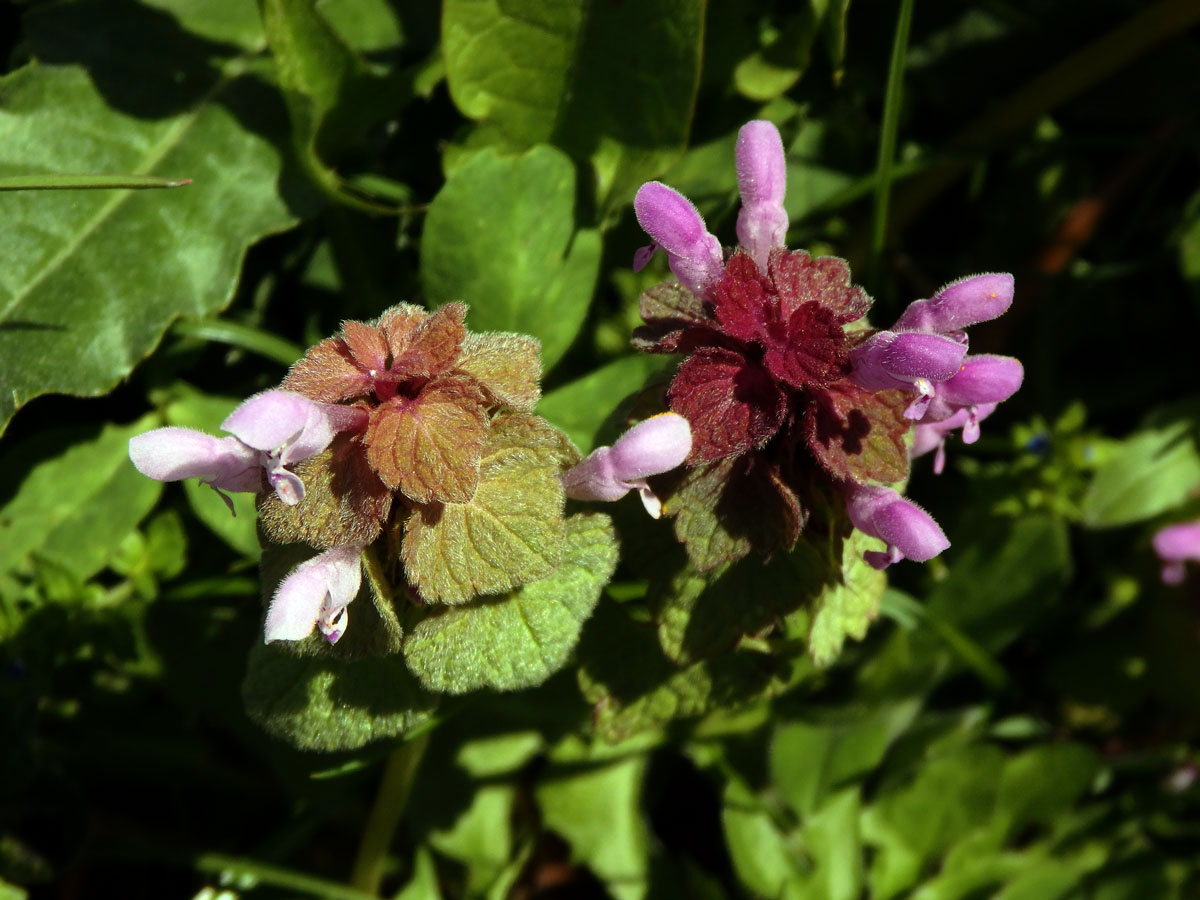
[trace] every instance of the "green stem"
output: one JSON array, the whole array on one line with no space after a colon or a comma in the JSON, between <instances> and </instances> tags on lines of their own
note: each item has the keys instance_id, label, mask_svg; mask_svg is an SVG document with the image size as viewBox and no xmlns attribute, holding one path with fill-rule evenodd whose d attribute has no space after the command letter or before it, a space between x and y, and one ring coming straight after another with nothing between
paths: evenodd
<instances>
[{"instance_id":1,"label":"green stem","mask_svg":"<svg viewBox=\"0 0 1200 900\"><path fill-rule=\"evenodd\" d=\"M329 900L372 900L374 895L330 881L254 860L232 857L219 854L204 854L191 861L196 870L234 878L242 878L310 896L325 898Z\"/></svg>"},{"instance_id":2,"label":"green stem","mask_svg":"<svg viewBox=\"0 0 1200 900\"><path fill-rule=\"evenodd\" d=\"M360 843L351 876L351 887L377 897L384 872L388 851L402 816L418 768L429 739L430 731L423 731L409 739L394 750L388 758L374 804L369 815Z\"/></svg>"},{"instance_id":3,"label":"green stem","mask_svg":"<svg viewBox=\"0 0 1200 900\"><path fill-rule=\"evenodd\" d=\"M123 189L158 189L184 186L191 183L191 179L168 178L151 176L125 175L85 175L56 174L52 175L35 175L9 176L0 178L0 191L31 190L56 190L69 189L80 190Z\"/></svg>"},{"instance_id":4,"label":"green stem","mask_svg":"<svg viewBox=\"0 0 1200 900\"><path fill-rule=\"evenodd\" d=\"M877 160L874 199L874 216L870 262L868 272L870 284L877 289L881 259L888 235L888 211L900 110L902 105L904 72L914 4L914 0L901 0L892 48Z\"/></svg>"},{"instance_id":5,"label":"green stem","mask_svg":"<svg viewBox=\"0 0 1200 900\"><path fill-rule=\"evenodd\" d=\"M304 354L301 349L285 339L253 327L226 320L197 320L181 319L171 327L174 334L227 344L252 352L285 366L290 366Z\"/></svg>"}]
</instances>

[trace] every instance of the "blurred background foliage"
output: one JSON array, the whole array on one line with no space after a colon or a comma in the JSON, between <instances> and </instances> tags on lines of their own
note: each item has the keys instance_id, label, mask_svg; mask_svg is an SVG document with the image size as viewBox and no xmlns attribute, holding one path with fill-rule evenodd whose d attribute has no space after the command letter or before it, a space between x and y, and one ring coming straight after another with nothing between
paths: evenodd
<instances>
[{"instance_id":1,"label":"blurred background foliage","mask_svg":"<svg viewBox=\"0 0 1200 900\"><path fill-rule=\"evenodd\" d=\"M809 2L457 0L122 0L47 2L0 2L0 179L107 173L193 181L171 190L0 191L0 591L0 897L655 898L1156 898L1200 895L1200 623L1196 583L1161 586L1148 538L1159 525L1200 515L1196 356L1189 348L1200 311L1200 9L1192 0ZM276 383L299 353L348 318L371 318L396 301L469 301L473 329L527 330L543 341L547 394L539 410L588 450L617 402L662 366L629 350L637 294L666 271L630 272L640 236L629 205L638 184L657 177L693 197L723 240L733 241L735 129L754 116L777 122L789 149L789 245L847 257L876 302L876 325L955 276L1012 270L1019 286L1012 311L973 333L973 348L1021 357L1026 385L936 479L921 460L909 490L946 528L954 547L927 567L897 566L871 631L826 669L797 661L756 702L725 703L738 677L715 662L664 670L662 692L621 695L622 669L655 663L642 646L606 643L611 617L645 617L639 584L617 579L583 634L581 686L570 673L518 695L477 692L400 748L379 741L354 754L300 752L265 734L242 711L247 650L261 639L253 502L238 497L235 519L211 492L144 480L126 460L128 436L165 423L213 430L239 399Z\"/></svg>"}]
</instances>

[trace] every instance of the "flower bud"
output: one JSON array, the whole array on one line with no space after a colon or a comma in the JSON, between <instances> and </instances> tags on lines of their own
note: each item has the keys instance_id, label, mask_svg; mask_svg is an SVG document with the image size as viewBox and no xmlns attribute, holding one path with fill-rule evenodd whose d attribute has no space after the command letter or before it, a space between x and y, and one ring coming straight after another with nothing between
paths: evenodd
<instances>
[{"instance_id":1,"label":"flower bud","mask_svg":"<svg viewBox=\"0 0 1200 900\"><path fill-rule=\"evenodd\" d=\"M788 217L783 205L786 186L786 162L781 138L775 125L763 120L755 120L740 128L736 149L736 161L739 187L742 203L737 222L737 233L740 244L763 272L767 272L769 255L772 249L785 246Z\"/></svg>"},{"instance_id":2,"label":"flower bud","mask_svg":"<svg viewBox=\"0 0 1200 900\"><path fill-rule=\"evenodd\" d=\"M887 546L884 552L870 551L864 554L864 559L875 568L882 569L893 563L906 558L921 562L933 558L951 545L934 519L920 507L891 489L879 486L848 483L845 487L848 513L854 526L864 533L884 541Z\"/></svg>"},{"instance_id":3,"label":"flower bud","mask_svg":"<svg viewBox=\"0 0 1200 900\"><path fill-rule=\"evenodd\" d=\"M658 182L649 182L640 188L634 200L635 213L640 225L668 255L670 268L682 284L698 295L705 297L724 272L721 247L717 239L707 231L703 218L690 201L674 190Z\"/></svg>"}]
</instances>

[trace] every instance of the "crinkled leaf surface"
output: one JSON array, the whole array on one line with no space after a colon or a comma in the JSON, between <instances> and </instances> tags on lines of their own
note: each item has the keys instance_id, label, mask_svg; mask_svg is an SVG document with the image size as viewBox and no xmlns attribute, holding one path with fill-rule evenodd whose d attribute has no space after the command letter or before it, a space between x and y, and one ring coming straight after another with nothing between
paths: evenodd
<instances>
[{"instance_id":1,"label":"crinkled leaf surface","mask_svg":"<svg viewBox=\"0 0 1200 900\"><path fill-rule=\"evenodd\" d=\"M436 699L422 690L399 656L370 656L350 661L324 656L298 656L277 644L256 645L252 650L242 692L248 714L267 730L301 749L327 751L352 750L375 740L400 735L430 720Z\"/></svg>"},{"instance_id":2,"label":"crinkled leaf surface","mask_svg":"<svg viewBox=\"0 0 1200 900\"><path fill-rule=\"evenodd\" d=\"M910 462L904 438L913 424L902 416L909 399L902 391L873 392L860 389L847 379L820 389L808 405L808 447L827 471L840 479L861 482L875 481L888 483L902 481L907 477Z\"/></svg>"},{"instance_id":3,"label":"crinkled leaf surface","mask_svg":"<svg viewBox=\"0 0 1200 900\"><path fill-rule=\"evenodd\" d=\"M239 47L188 35L165 13L129 5L117 16L102 4L41 7L26 16L27 34L36 61L2 78L5 102L0 114L0 175L111 172L191 177L193 185L168 191L13 192L0 199L5 225L0 235L0 393L0 429L31 397L54 392L91 396L107 392L153 348L170 322L181 315L207 316L223 307L233 294L243 254L259 237L288 227L296 219L281 193L282 158L273 143L286 127L278 101L266 90L247 91L255 61Z\"/></svg>"},{"instance_id":4,"label":"crinkled leaf surface","mask_svg":"<svg viewBox=\"0 0 1200 900\"><path fill-rule=\"evenodd\" d=\"M484 687L508 691L539 684L562 667L575 645L584 622L589 617L617 563L617 542L609 517L597 513L575 515L567 520L561 560L551 575L498 597L484 597L465 605L437 610L413 627L405 641L404 652L410 668L430 691L460 693Z\"/></svg>"},{"instance_id":5,"label":"crinkled leaf surface","mask_svg":"<svg viewBox=\"0 0 1200 900\"><path fill-rule=\"evenodd\" d=\"M11 570L32 554L56 564L82 580L99 571L141 519L151 510L161 494L163 485L138 473L128 458L128 439L161 424L152 415L126 426L109 425L93 438L72 444L80 435L66 430L52 431L28 442L10 447L0 462L16 490L0 504L0 574ZM22 468L33 460L39 461L26 472Z\"/></svg>"},{"instance_id":6,"label":"crinkled leaf surface","mask_svg":"<svg viewBox=\"0 0 1200 900\"><path fill-rule=\"evenodd\" d=\"M735 708L771 694L781 685L780 677L786 674L786 665L757 653L737 652L679 668L663 655L651 626L631 621L624 612L610 604L602 604L586 629L579 650L580 663L579 680L584 696L593 706L593 722L597 735L612 743L675 720L696 717L716 709Z\"/></svg>"},{"instance_id":7,"label":"crinkled leaf surface","mask_svg":"<svg viewBox=\"0 0 1200 900\"><path fill-rule=\"evenodd\" d=\"M427 600L454 604L467 602L477 595L499 593L548 575L558 563L562 549L564 492L558 477L570 452L563 435L540 418L520 413L503 414L493 421L488 445L484 449L477 488L468 503L431 504L418 507L406 524L402 553L407 577Z\"/></svg>"},{"instance_id":8,"label":"crinkled leaf surface","mask_svg":"<svg viewBox=\"0 0 1200 900\"><path fill-rule=\"evenodd\" d=\"M464 114L489 126L506 145L519 150L543 141L559 145L580 161L592 161L602 210L627 199L639 185L661 173L685 148L699 81L705 5L699 0L647 0L639 3L617 4L591 0L576 4L547 4L529 0L448 0L443 6L442 32L447 79L453 100Z\"/></svg>"},{"instance_id":9,"label":"crinkled leaf surface","mask_svg":"<svg viewBox=\"0 0 1200 900\"><path fill-rule=\"evenodd\" d=\"M594 289L602 246L597 230L575 231L575 170L568 156L549 146L536 146L520 157L502 157L486 149L455 170L431 203L424 225L420 276L431 305L463 300L471 305L470 326L474 331L506 331L533 335L540 341L544 366L548 369L562 356L584 320Z\"/></svg>"},{"instance_id":10,"label":"crinkled leaf surface","mask_svg":"<svg viewBox=\"0 0 1200 900\"><path fill-rule=\"evenodd\" d=\"M415 399L396 397L373 410L365 439L369 461L385 484L398 489L415 502L428 503L432 501L462 503L469 501L475 491L479 470L481 452L488 438L488 423L482 393L475 383L464 377L448 377L430 382Z\"/></svg>"},{"instance_id":11,"label":"crinkled leaf surface","mask_svg":"<svg viewBox=\"0 0 1200 900\"><path fill-rule=\"evenodd\" d=\"M846 638L863 639L870 623L876 616L880 600L887 586L886 574L869 566L863 558L864 549L875 549L879 542L856 530L843 543L843 549L840 581L825 587L817 598L809 631L809 652L816 665L826 665L833 661L840 652Z\"/></svg>"},{"instance_id":12,"label":"crinkled leaf surface","mask_svg":"<svg viewBox=\"0 0 1200 900\"><path fill-rule=\"evenodd\" d=\"M827 568L816 551L804 540L792 552L780 552L766 562L757 557L746 558L731 566L724 566L703 575L691 565L652 582L647 597L654 614L661 645L668 656L681 665L729 652L743 635L754 635L771 629L781 618L815 599L820 592Z\"/></svg>"},{"instance_id":13,"label":"crinkled leaf surface","mask_svg":"<svg viewBox=\"0 0 1200 900\"><path fill-rule=\"evenodd\" d=\"M540 396L541 361L539 341L527 335L507 333L470 334L464 338L459 355L454 364L457 369L468 374L481 385L493 401L524 411L532 411Z\"/></svg>"}]
</instances>

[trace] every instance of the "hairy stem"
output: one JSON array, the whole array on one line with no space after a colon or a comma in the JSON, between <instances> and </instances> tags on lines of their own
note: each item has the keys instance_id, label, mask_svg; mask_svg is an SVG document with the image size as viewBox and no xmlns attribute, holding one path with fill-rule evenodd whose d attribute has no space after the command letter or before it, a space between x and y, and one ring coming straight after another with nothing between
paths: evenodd
<instances>
[{"instance_id":1,"label":"hairy stem","mask_svg":"<svg viewBox=\"0 0 1200 900\"><path fill-rule=\"evenodd\" d=\"M377 897L384 872L388 851L402 817L413 782L431 732L426 730L408 739L388 756L378 791L361 838L350 881L353 888Z\"/></svg>"}]
</instances>

